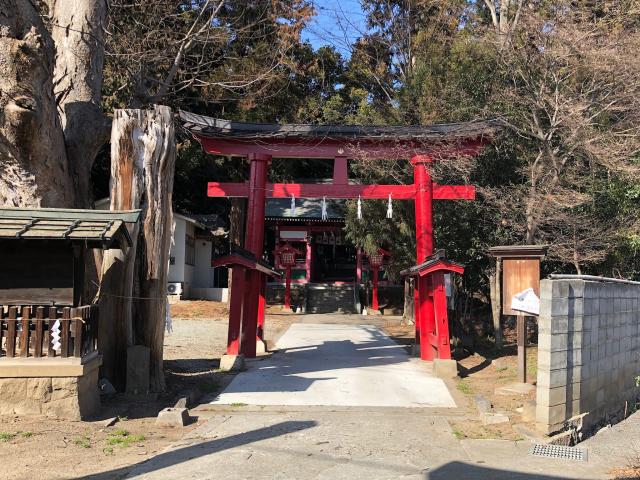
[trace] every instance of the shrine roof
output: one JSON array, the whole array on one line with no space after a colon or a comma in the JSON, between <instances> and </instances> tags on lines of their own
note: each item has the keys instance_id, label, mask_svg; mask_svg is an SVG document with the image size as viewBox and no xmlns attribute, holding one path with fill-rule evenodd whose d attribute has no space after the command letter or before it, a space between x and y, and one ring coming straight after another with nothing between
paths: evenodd
<instances>
[{"instance_id":1,"label":"shrine roof","mask_svg":"<svg viewBox=\"0 0 640 480\"><path fill-rule=\"evenodd\" d=\"M131 245L131 238L126 227L126 223L137 223L141 210L116 211L43 208L0 208L0 240L63 240L75 242L81 242L91 248L125 248Z\"/></svg>"},{"instance_id":2,"label":"shrine roof","mask_svg":"<svg viewBox=\"0 0 640 480\"><path fill-rule=\"evenodd\" d=\"M344 220L346 213L345 200L331 199L326 199L327 209L327 220L322 220L322 199L315 199L295 198L296 206L295 216L291 211L291 198L276 198L266 200L265 218L292 221L329 221Z\"/></svg>"},{"instance_id":3,"label":"shrine roof","mask_svg":"<svg viewBox=\"0 0 640 480\"><path fill-rule=\"evenodd\" d=\"M200 115L180 110L180 117L184 127L197 136L209 138L240 139L278 139L282 140L313 139L390 141L452 141L485 137L491 137L501 130L503 125L499 119L479 120L466 122L428 125L332 125L251 123L239 122Z\"/></svg>"}]
</instances>

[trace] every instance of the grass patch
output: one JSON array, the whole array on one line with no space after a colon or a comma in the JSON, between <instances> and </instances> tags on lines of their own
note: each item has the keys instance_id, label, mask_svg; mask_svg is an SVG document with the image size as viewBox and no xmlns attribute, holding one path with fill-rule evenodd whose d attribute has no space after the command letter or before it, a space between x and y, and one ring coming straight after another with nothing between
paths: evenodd
<instances>
[{"instance_id":1,"label":"grass patch","mask_svg":"<svg viewBox=\"0 0 640 480\"><path fill-rule=\"evenodd\" d=\"M107 445L114 446L118 446L124 448L131 446L133 444L142 442L147 439L142 435L134 435L130 434L127 430L119 429L114 431L109 435L105 441Z\"/></svg>"},{"instance_id":2,"label":"grass patch","mask_svg":"<svg viewBox=\"0 0 640 480\"><path fill-rule=\"evenodd\" d=\"M454 427L453 426L452 432L455 438L459 440L466 438L466 435L461 431Z\"/></svg>"},{"instance_id":3,"label":"grass patch","mask_svg":"<svg viewBox=\"0 0 640 480\"><path fill-rule=\"evenodd\" d=\"M0 432L0 441L4 442L8 442L15 438L16 437L16 433Z\"/></svg>"},{"instance_id":4,"label":"grass patch","mask_svg":"<svg viewBox=\"0 0 640 480\"><path fill-rule=\"evenodd\" d=\"M35 434L32 432L26 431L28 432L20 432L20 436L24 438L30 438Z\"/></svg>"},{"instance_id":5,"label":"grass patch","mask_svg":"<svg viewBox=\"0 0 640 480\"><path fill-rule=\"evenodd\" d=\"M470 395L474 392L471 386L463 380L459 380L457 384L457 389L462 393L466 395Z\"/></svg>"},{"instance_id":6,"label":"grass patch","mask_svg":"<svg viewBox=\"0 0 640 480\"><path fill-rule=\"evenodd\" d=\"M91 448L90 439L87 437L79 437L74 440L74 445L84 448Z\"/></svg>"},{"instance_id":7,"label":"grass patch","mask_svg":"<svg viewBox=\"0 0 640 480\"><path fill-rule=\"evenodd\" d=\"M237 403L231 403L230 406L233 407L243 407L248 405L245 403L239 402L235 402Z\"/></svg>"}]
</instances>

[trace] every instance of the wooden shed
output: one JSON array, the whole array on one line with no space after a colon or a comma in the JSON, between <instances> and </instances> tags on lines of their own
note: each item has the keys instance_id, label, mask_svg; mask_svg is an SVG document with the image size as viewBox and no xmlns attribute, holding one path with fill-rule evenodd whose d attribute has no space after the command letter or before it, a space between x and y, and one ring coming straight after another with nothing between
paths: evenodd
<instances>
[{"instance_id":1,"label":"wooden shed","mask_svg":"<svg viewBox=\"0 0 640 480\"><path fill-rule=\"evenodd\" d=\"M97 377L101 360L98 350L98 306L89 302L93 299L84 298L87 250L117 248L127 251L132 244L127 225L138 222L140 211L105 211L35 208L0 208L0 414L24 413L43 414L54 414L71 418L81 418L93 413L99 404ZM29 385L39 385L37 391L31 391ZM16 392L26 392L24 398ZM64 392L53 395L53 390Z\"/></svg>"}]
</instances>

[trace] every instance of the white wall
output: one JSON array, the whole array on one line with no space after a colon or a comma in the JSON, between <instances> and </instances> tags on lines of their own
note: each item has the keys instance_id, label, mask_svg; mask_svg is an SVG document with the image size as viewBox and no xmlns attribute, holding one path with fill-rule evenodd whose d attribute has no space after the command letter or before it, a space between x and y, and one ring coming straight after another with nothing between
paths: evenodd
<instances>
[{"instance_id":1,"label":"white wall","mask_svg":"<svg viewBox=\"0 0 640 480\"><path fill-rule=\"evenodd\" d=\"M174 264L169 266L168 278L168 282L185 282L185 271L184 267L185 247L185 232L187 223L184 219L174 216L175 227L173 234L172 245L170 251L170 256L175 258Z\"/></svg>"},{"instance_id":2,"label":"white wall","mask_svg":"<svg viewBox=\"0 0 640 480\"><path fill-rule=\"evenodd\" d=\"M193 280L194 287L203 288L213 287L213 279L211 263L212 251L212 247L211 242L206 240L196 239L195 250L195 270Z\"/></svg>"}]
</instances>

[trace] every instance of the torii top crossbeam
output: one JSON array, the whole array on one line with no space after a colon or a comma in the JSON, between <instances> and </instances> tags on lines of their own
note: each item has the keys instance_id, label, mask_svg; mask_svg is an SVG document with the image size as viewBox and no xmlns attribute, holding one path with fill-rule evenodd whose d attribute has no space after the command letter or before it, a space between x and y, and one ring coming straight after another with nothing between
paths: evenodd
<instances>
[{"instance_id":1,"label":"torii top crossbeam","mask_svg":"<svg viewBox=\"0 0 640 480\"><path fill-rule=\"evenodd\" d=\"M209 182L208 197L249 197L244 247L259 257L262 253L264 234L264 206L266 198L344 198L387 199L390 194L393 199L415 200L416 222L417 263L421 263L433 253L432 200L475 199L474 186L448 186L433 184L427 166L437 158L476 155L500 128L499 121L493 120L423 126L354 126L244 123L212 118L181 111L180 116L183 124L201 144L206 152L219 155L247 157L250 162L250 181L243 183L227 183ZM267 184L267 165L273 157L280 158L334 158L333 184ZM410 159L414 169L414 183L410 185L357 185L348 183L348 159ZM243 323L242 351L249 356L255 355L255 342L251 341L255 314L259 326L263 318L264 297L259 293L261 281L257 276L250 285L244 304ZM428 284L422 286L418 285L421 324L425 322L424 328L429 328L428 295ZM232 339L230 334L228 353L237 353L237 339ZM259 295L257 312L252 311L250 295Z\"/></svg>"}]
</instances>

